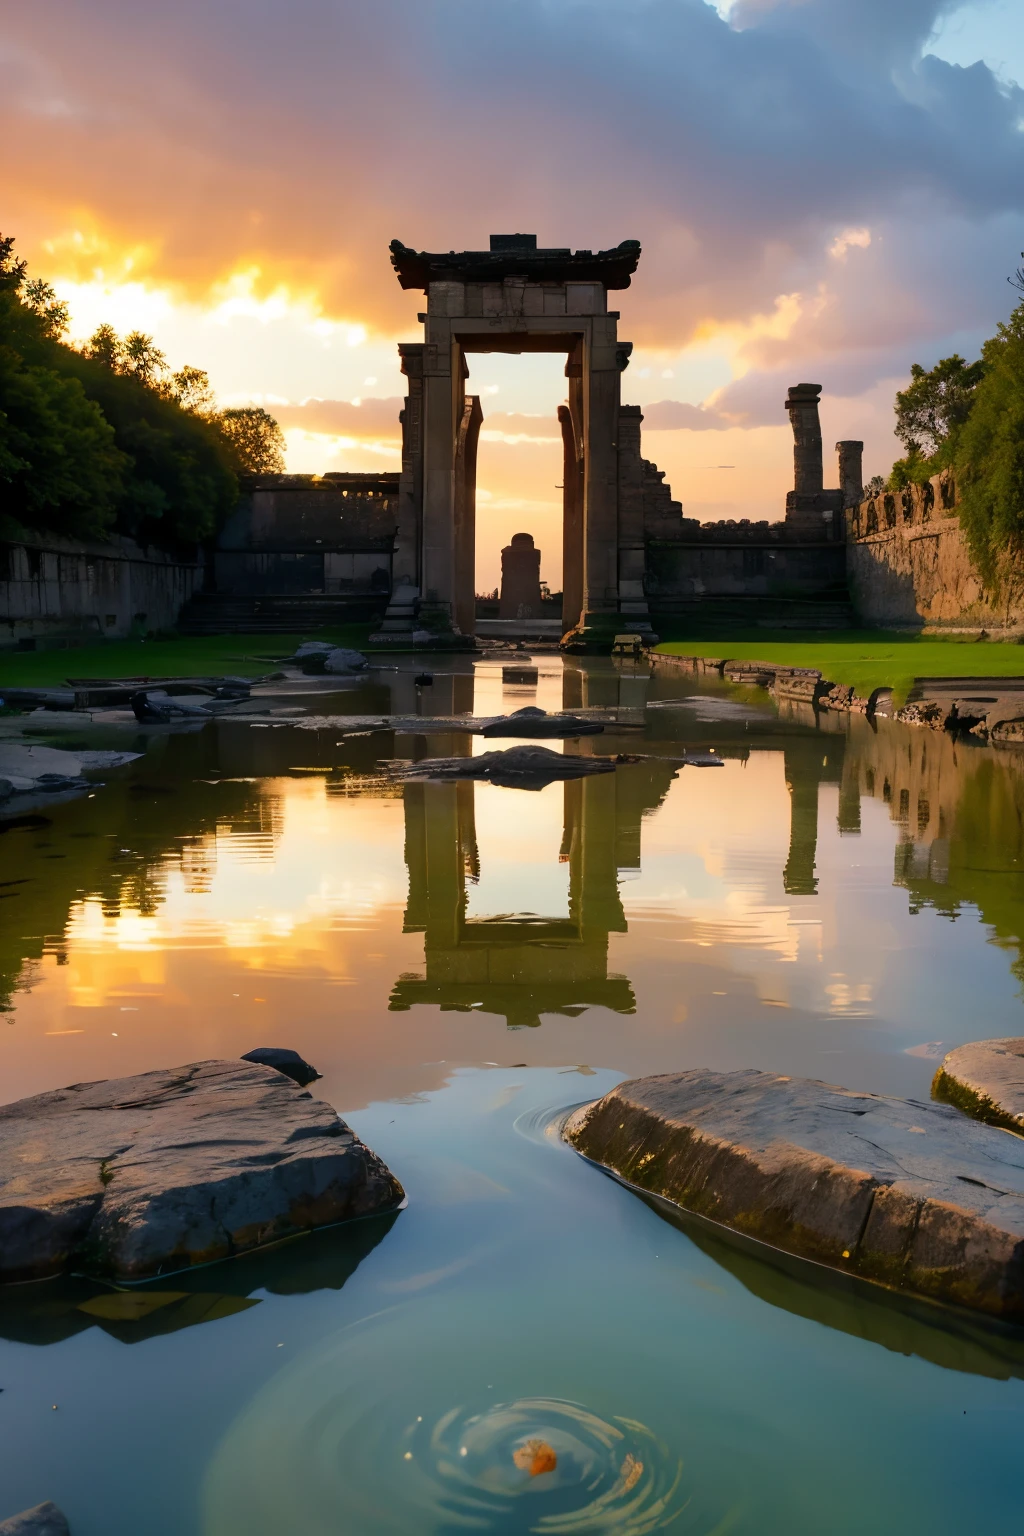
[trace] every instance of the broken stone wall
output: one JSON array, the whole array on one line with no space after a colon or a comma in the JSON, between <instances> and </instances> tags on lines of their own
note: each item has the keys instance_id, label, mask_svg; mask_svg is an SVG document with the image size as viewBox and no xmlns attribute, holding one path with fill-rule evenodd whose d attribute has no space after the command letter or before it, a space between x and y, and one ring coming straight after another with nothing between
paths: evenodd
<instances>
[{"instance_id":1,"label":"broken stone wall","mask_svg":"<svg viewBox=\"0 0 1024 1536\"><path fill-rule=\"evenodd\" d=\"M956 512L957 493L954 478L946 472L923 484L869 498L846 510L848 570L851 597L861 624L883 626L1016 629L1024 627L1024 572L1008 564L1001 574L998 593L987 588L971 557Z\"/></svg>"},{"instance_id":2,"label":"broken stone wall","mask_svg":"<svg viewBox=\"0 0 1024 1536\"><path fill-rule=\"evenodd\" d=\"M94 543L38 536L0 544L0 648L59 641L113 638L173 628L183 605L203 584L205 566L198 548L188 556L176 556L141 547L125 537Z\"/></svg>"}]
</instances>

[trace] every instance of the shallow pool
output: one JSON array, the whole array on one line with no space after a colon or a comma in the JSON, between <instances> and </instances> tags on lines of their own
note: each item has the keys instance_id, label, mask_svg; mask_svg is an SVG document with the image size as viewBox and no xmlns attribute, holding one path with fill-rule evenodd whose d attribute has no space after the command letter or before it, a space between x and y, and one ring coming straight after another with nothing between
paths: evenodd
<instances>
[{"instance_id":1,"label":"shallow pool","mask_svg":"<svg viewBox=\"0 0 1024 1536\"><path fill-rule=\"evenodd\" d=\"M879 1091L924 1096L942 1052L964 1039L1024 1033L1020 993L1024 776L1015 756L888 722L777 712L762 693L541 656L537 690L503 687L497 662L455 662L418 706L425 714L559 704L618 707L620 724L565 750L641 755L612 774L529 792L468 783L400 785L380 772L381 760L484 750L463 732L357 736L221 720L197 733L98 724L95 745L132 745L144 755L87 798L0 825L0 1043L5 1101L63 1084L281 1044L299 1050L325 1074L317 1086L401 1178L407 1209L139 1290L120 1316L85 1279L14 1288L0 1300L0 1516L51 1497L67 1511L74 1536L262 1536L428 1532L955 1533L1015 1525L1024 1412L1024 1339L936 1308L907 1302L665 1217L579 1159L557 1137L560 1115L626 1076L693 1066L766 1068ZM409 690L406 674L381 672L336 710L376 710ZM514 1464L515 1448L531 1437L557 1453L557 1468L534 1477ZM696 747L723 757L722 769L678 766Z\"/></svg>"}]
</instances>

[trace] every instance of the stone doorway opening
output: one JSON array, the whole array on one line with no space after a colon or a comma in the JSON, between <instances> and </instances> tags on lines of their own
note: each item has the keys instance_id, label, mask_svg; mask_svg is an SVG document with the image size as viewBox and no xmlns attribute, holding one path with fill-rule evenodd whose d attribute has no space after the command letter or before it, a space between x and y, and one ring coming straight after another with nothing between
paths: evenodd
<instances>
[{"instance_id":1,"label":"stone doorway opening","mask_svg":"<svg viewBox=\"0 0 1024 1536\"><path fill-rule=\"evenodd\" d=\"M475 585L478 621L521 617L557 621L561 618L563 519L563 449L558 410L566 401L565 357L557 352L519 354L500 352L470 357L466 391L480 399L482 418L477 455ZM528 602L532 612L522 615L508 608L513 596L524 597L517 582L508 582L509 560L502 552L521 547L526 535L540 556L539 577L543 589Z\"/></svg>"}]
</instances>

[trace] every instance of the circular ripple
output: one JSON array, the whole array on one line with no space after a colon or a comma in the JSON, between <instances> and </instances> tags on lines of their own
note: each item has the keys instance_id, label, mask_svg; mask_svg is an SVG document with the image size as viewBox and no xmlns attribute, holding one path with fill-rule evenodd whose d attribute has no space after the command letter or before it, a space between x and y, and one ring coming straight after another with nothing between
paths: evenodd
<instances>
[{"instance_id":1,"label":"circular ripple","mask_svg":"<svg viewBox=\"0 0 1024 1536\"><path fill-rule=\"evenodd\" d=\"M431 1427L419 1421L405 1431L403 1459L413 1462L426 1507L433 1503L455 1521L486 1531L524 1530L563 1533L616 1531L631 1536L656 1531L678 1512L682 1467L644 1426L628 1419L603 1420L578 1403L546 1398L526 1398L473 1411L465 1408L452 1409Z\"/></svg>"},{"instance_id":2,"label":"circular ripple","mask_svg":"<svg viewBox=\"0 0 1024 1536\"><path fill-rule=\"evenodd\" d=\"M495 1536L570 1536L606 1532L635 1536L663 1529L703 1533L717 1526L711 1511L695 1501L677 1448L670 1450L607 1390L609 1380L628 1380L613 1363L614 1342L595 1352L592 1332L576 1332L567 1317L555 1331L530 1329L529 1309L517 1319L515 1295L407 1302L329 1339L275 1375L232 1426L211 1462L205 1493L205 1536L271 1536L294 1530L309 1536L434 1536L471 1530ZM521 1392L528 1382L545 1388L562 1381L585 1401Z\"/></svg>"}]
</instances>

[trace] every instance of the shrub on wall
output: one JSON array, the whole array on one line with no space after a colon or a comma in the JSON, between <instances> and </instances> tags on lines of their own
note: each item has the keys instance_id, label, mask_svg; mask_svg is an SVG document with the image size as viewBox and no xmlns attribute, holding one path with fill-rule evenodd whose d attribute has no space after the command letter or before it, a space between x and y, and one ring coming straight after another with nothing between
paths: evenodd
<instances>
[{"instance_id":1,"label":"shrub on wall","mask_svg":"<svg viewBox=\"0 0 1024 1536\"><path fill-rule=\"evenodd\" d=\"M973 408L959 434L954 458L960 491L959 517L972 553L984 577L994 580L1000 557L1007 552L1016 557L1024 553L1024 302L983 346L985 375L976 392Z\"/></svg>"}]
</instances>

